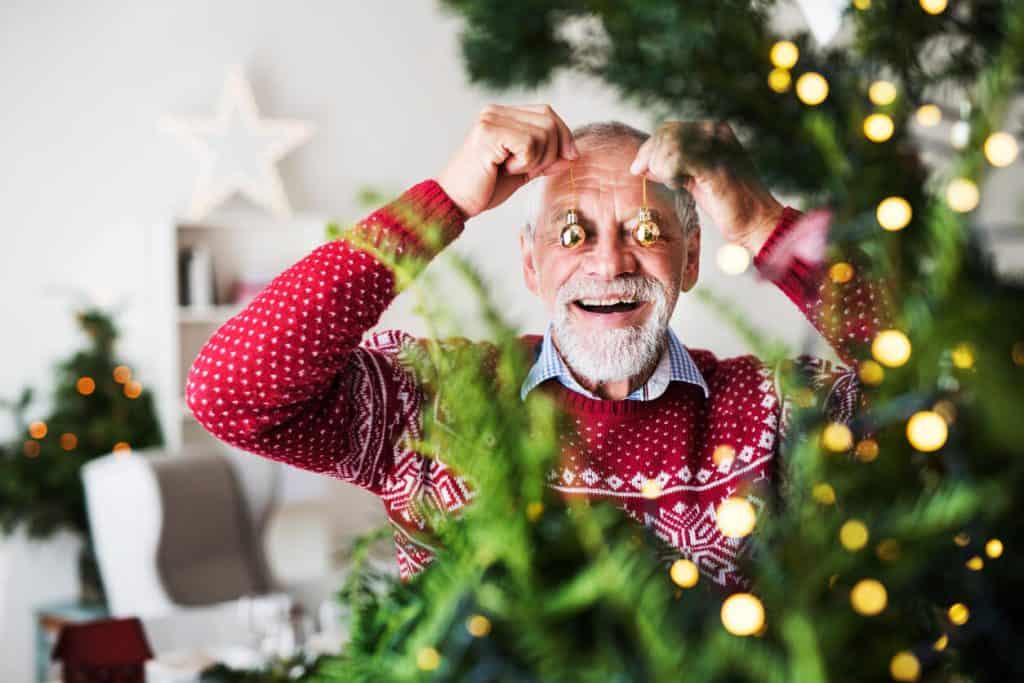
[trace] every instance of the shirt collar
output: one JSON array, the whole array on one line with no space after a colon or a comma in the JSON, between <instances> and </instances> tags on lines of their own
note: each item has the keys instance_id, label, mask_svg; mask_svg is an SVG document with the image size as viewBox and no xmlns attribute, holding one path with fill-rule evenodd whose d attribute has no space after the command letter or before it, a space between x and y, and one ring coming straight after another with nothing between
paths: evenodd
<instances>
[{"instance_id":1,"label":"shirt collar","mask_svg":"<svg viewBox=\"0 0 1024 683\"><path fill-rule=\"evenodd\" d=\"M686 348L680 341L672 329L668 327L667 332L668 342L655 370L646 383L629 394L626 400L653 400L661 396L672 381L679 381L694 384L701 388L706 399L709 395L709 390L705 380ZM589 398L600 399L580 385L571 374L554 345L552 337L553 324L549 322L544 335L540 351L521 388L521 397L524 401L529 392L548 379L557 378L562 385Z\"/></svg>"}]
</instances>

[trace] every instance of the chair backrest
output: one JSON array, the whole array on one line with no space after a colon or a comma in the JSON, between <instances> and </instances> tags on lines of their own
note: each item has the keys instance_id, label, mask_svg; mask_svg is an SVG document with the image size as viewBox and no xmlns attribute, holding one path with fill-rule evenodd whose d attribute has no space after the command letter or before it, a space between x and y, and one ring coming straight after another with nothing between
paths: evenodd
<instances>
[{"instance_id":1,"label":"chair backrest","mask_svg":"<svg viewBox=\"0 0 1024 683\"><path fill-rule=\"evenodd\" d=\"M279 465L247 453L236 458L216 447L204 448L192 446L172 454L153 449L126 456L110 454L86 464L82 473L94 546L110 609L114 615L152 616L168 613L177 607L215 604L246 595L261 594L273 589L263 550L263 534L277 494Z\"/></svg>"}]
</instances>

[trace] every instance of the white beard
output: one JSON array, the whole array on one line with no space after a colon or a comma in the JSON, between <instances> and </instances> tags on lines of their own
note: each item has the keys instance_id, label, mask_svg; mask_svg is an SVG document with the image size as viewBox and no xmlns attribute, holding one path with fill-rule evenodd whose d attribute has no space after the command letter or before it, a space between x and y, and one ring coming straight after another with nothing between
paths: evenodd
<instances>
[{"instance_id":1,"label":"white beard","mask_svg":"<svg viewBox=\"0 0 1024 683\"><path fill-rule=\"evenodd\" d=\"M603 383L636 377L657 363L667 342L666 333L674 302L669 302L664 285L656 279L637 275L618 278L610 283L584 279L567 281L557 292L554 326L559 350L564 360L576 374L594 383ZM642 325L596 331L577 329L570 317L570 307L576 299L620 295L653 302L653 309Z\"/></svg>"}]
</instances>

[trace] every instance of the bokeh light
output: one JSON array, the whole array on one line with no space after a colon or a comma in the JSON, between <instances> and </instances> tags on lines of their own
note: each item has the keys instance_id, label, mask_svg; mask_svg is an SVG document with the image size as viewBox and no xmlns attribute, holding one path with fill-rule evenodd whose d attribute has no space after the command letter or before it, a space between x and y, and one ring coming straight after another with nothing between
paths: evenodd
<instances>
[{"instance_id":1,"label":"bokeh light","mask_svg":"<svg viewBox=\"0 0 1024 683\"><path fill-rule=\"evenodd\" d=\"M912 217L912 207L906 199L898 196L891 196L882 200L878 205L876 211L876 217L882 228L888 231L897 231L906 227L909 223Z\"/></svg>"},{"instance_id":2,"label":"bokeh light","mask_svg":"<svg viewBox=\"0 0 1024 683\"><path fill-rule=\"evenodd\" d=\"M719 268L725 273L731 275L738 275L744 272L748 268L751 259L749 251L741 245L733 243L728 243L721 246L717 252L716 261Z\"/></svg>"},{"instance_id":3,"label":"bokeh light","mask_svg":"<svg viewBox=\"0 0 1024 683\"><path fill-rule=\"evenodd\" d=\"M850 449L853 444L853 437L849 428L844 424L837 422L832 422L824 428L821 439L823 446L827 449L833 452L844 452Z\"/></svg>"},{"instance_id":4,"label":"bokeh light","mask_svg":"<svg viewBox=\"0 0 1024 683\"><path fill-rule=\"evenodd\" d=\"M799 99L804 103L810 106L815 106L823 102L827 98L829 91L828 81L820 74L815 72L808 72L799 77L796 84L796 92Z\"/></svg>"},{"instance_id":5,"label":"bokeh light","mask_svg":"<svg viewBox=\"0 0 1024 683\"><path fill-rule=\"evenodd\" d=\"M850 600L854 610L859 614L866 616L873 616L882 612L887 604L887 591L882 583L874 579L862 579L855 584L850 593Z\"/></svg>"},{"instance_id":6,"label":"bokeh light","mask_svg":"<svg viewBox=\"0 0 1024 683\"><path fill-rule=\"evenodd\" d=\"M890 116L880 113L875 113L870 115L864 120L863 127L863 131L866 137L873 142L880 143L888 140L892 137L895 128L893 120Z\"/></svg>"},{"instance_id":7,"label":"bokeh light","mask_svg":"<svg viewBox=\"0 0 1024 683\"><path fill-rule=\"evenodd\" d=\"M78 379L76 383L76 388L79 393L86 396L90 395L95 391L96 385L94 380L90 377L85 376Z\"/></svg>"},{"instance_id":8,"label":"bokeh light","mask_svg":"<svg viewBox=\"0 0 1024 683\"><path fill-rule=\"evenodd\" d=\"M775 67L785 69L791 69L797 62L799 58L799 50L796 44L790 41L779 41L772 45L770 52L770 60Z\"/></svg>"},{"instance_id":9,"label":"bokeh light","mask_svg":"<svg viewBox=\"0 0 1024 683\"><path fill-rule=\"evenodd\" d=\"M721 613L721 619L726 630L733 635L742 636L750 636L760 631L765 622L765 615L763 606L760 600L752 594L746 593L735 593L727 598L722 604Z\"/></svg>"},{"instance_id":10,"label":"bokeh light","mask_svg":"<svg viewBox=\"0 0 1024 683\"><path fill-rule=\"evenodd\" d=\"M679 559L674 562L670 571L670 575L674 583L684 588L690 588L696 585L699 579L699 571L695 563L686 559Z\"/></svg>"},{"instance_id":11,"label":"bokeh light","mask_svg":"<svg viewBox=\"0 0 1024 683\"><path fill-rule=\"evenodd\" d=\"M1016 160L1018 153L1018 147L1017 142L1013 135L1003 131L999 131L991 134L986 140L984 144L984 154L991 165L998 167L1003 167L1008 166Z\"/></svg>"},{"instance_id":12,"label":"bokeh light","mask_svg":"<svg viewBox=\"0 0 1024 683\"><path fill-rule=\"evenodd\" d=\"M933 452L941 448L946 442L948 435L948 427L946 421L937 413L933 411L919 411L908 420L906 428L907 439L915 449L924 452Z\"/></svg>"},{"instance_id":13,"label":"bokeh light","mask_svg":"<svg viewBox=\"0 0 1024 683\"><path fill-rule=\"evenodd\" d=\"M955 178L947 185L946 192L946 200L951 209L957 212L964 213L969 212L976 208L980 201L980 193L976 184L971 180L964 178Z\"/></svg>"},{"instance_id":14,"label":"bokeh light","mask_svg":"<svg viewBox=\"0 0 1024 683\"><path fill-rule=\"evenodd\" d=\"M893 679L897 681L912 682L918 680L921 668L918 660L914 654L909 651L901 651L894 655L890 662L890 674Z\"/></svg>"},{"instance_id":15,"label":"bokeh light","mask_svg":"<svg viewBox=\"0 0 1024 683\"><path fill-rule=\"evenodd\" d=\"M897 96L897 88L892 82L884 80L878 80L871 84L868 92L869 98L873 104L880 106L886 106L893 103Z\"/></svg>"},{"instance_id":16,"label":"bokeh light","mask_svg":"<svg viewBox=\"0 0 1024 683\"><path fill-rule=\"evenodd\" d=\"M904 365L910 357L912 349L910 341L904 333L898 330L885 330L878 333L872 342L872 354L877 361L886 366L894 368Z\"/></svg>"},{"instance_id":17,"label":"bokeh light","mask_svg":"<svg viewBox=\"0 0 1024 683\"><path fill-rule=\"evenodd\" d=\"M723 535L729 538L741 538L750 534L756 525L757 518L755 508L746 498L731 496L721 502L716 511L716 524Z\"/></svg>"},{"instance_id":18,"label":"bokeh light","mask_svg":"<svg viewBox=\"0 0 1024 683\"><path fill-rule=\"evenodd\" d=\"M915 117L918 124L925 127L932 127L938 125L942 119L942 114L941 110L937 105L929 103L921 106L915 111Z\"/></svg>"},{"instance_id":19,"label":"bokeh light","mask_svg":"<svg viewBox=\"0 0 1024 683\"><path fill-rule=\"evenodd\" d=\"M869 539L869 532L867 527L862 521L855 519L850 519L841 526L839 533L840 541L844 548L850 551L856 551L862 549L867 543Z\"/></svg>"}]
</instances>

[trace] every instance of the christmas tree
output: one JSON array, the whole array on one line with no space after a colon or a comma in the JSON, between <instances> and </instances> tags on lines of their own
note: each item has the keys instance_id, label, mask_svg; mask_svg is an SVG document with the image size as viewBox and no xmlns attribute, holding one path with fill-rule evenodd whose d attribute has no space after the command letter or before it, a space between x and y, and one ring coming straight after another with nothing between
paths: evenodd
<instances>
[{"instance_id":1,"label":"christmas tree","mask_svg":"<svg viewBox=\"0 0 1024 683\"><path fill-rule=\"evenodd\" d=\"M88 541L89 527L80 470L87 461L112 452L128 456L133 450L162 445L163 440L151 393L133 376L130 368L118 362L115 354L116 328L110 314L92 307L77 313L77 319L88 340L88 345L57 365L50 414L27 424L25 417L33 397L32 389L24 389L18 399L5 404L14 417L20 439L4 446L0 464L0 526L6 534L23 525L29 537L42 538L64 529L79 533L86 539L81 562L83 590L98 598L99 579Z\"/></svg>"},{"instance_id":2,"label":"christmas tree","mask_svg":"<svg viewBox=\"0 0 1024 683\"><path fill-rule=\"evenodd\" d=\"M446 0L445 5L464 19L463 52L471 80L494 88L535 87L566 67L601 79L660 118L727 120L748 137L754 162L774 187L830 212L827 261L820 271L826 295L857 272L886 283L893 303L891 324L859 352L857 368L865 404L849 423L829 421L809 379L794 369L783 382L793 406L782 451L784 496L757 515L748 562L751 590L725 596L612 505L560 500L544 483L559 447L560 414L543 400L521 402L515 380L527 367L519 343L471 266L455 261L483 303L492 346L466 345L461 354L425 352L419 373L449 400L425 418L422 452L439 452L478 492L460 516L431 518L439 539L436 561L412 581L399 585L368 569L354 573L341 593L353 610L352 641L343 655L322 665L316 680L628 681L1024 680L1024 658L1015 647L1022 620L1013 610L1021 568L1021 510L1024 354L1024 285L999 279L978 244L973 217L985 173L1014 160L1016 138L1000 129L1024 68L1024 4L1010 0L856 0L846 13L856 30L849 45L820 48L805 34L777 35L769 25L773 2L626 0L614 3L581 0L507 3L494 0ZM908 123L936 115L933 99L954 91L970 103L969 140L950 162L937 167L926 164ZM458 323L426 295L422 306L439 337L458 333ZM392 263L404 286L430 291L416 264ZM497 384L480 379L484 366L499 378ZM729 302L709 297L727 315Z\"/></svg>"}]
</instances>

